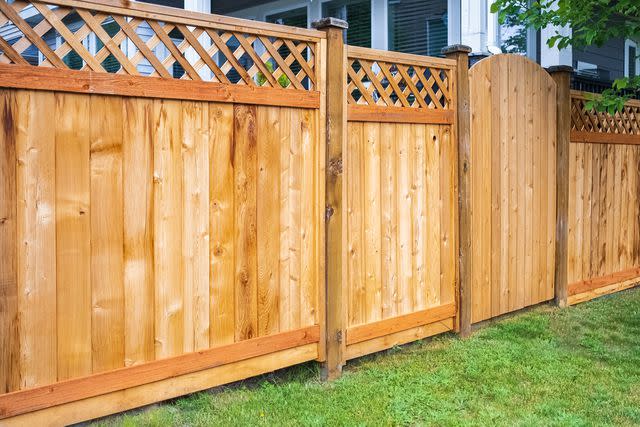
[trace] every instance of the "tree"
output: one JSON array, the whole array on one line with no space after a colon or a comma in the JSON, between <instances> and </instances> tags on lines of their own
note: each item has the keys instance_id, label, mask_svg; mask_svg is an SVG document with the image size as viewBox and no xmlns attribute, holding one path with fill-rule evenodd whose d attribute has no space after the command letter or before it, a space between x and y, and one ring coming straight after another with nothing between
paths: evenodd
<instances>
[{"instance_id":1,"label":"tree","mask_svg":"<svg viewBox=\"0 0 640 427\"><path fill-rule=\"evenodd\" d=\"M550 26L572 28L570 35L558 32L547 40L548 46L563 49L570 46L578 48L593 45L601 46L607 41L614 38L627 38L638 39L640 35L640 0L495 0L491 7L492 12L498 12L500 24L517 22L523 26L538 29ZM593 97L589 102L588 108L594 107L600 110L614 111L621 109L629 98L640 95L640 76L617 79L610 89L605 90L600 96Z\"/></svg>"}]
</instances>

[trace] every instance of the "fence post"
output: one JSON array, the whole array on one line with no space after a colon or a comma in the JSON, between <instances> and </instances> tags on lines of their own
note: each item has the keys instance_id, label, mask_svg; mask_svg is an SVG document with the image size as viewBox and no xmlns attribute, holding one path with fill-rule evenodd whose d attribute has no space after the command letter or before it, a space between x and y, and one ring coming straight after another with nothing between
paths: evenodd
<instances>
[{"instance_id":1,"label":"fence post","mask_svg":"<svg viewBox=\"0 0 640 427\"><path fill-rule=\"evenodd\" d=\"M456 131L458 143L458 193L459 223L458 236L459 253L458 276L458 296L459 330L461 336L466 337L470 335L471 329L471 309L472 305L471 282L471 262L470 258L471 246L471 235L470 231L471 221L470 164L470 96L468 71L469 67L469 53L473 50L469 47L462 45L452 45L444 48L442 52L449 58L457 61L456 71L457 103L454 107L457 111L457 127Z\"/></svg>"},{"instance_id":2,"label":"fence post","mask_svg":"<svg viewBox=\"0 0 640 427\"><path fill-rule=\"evenodd\" d=\"M346 319L343 277L343 188L342 181L343 159L343 146L346 140L346 63L343 33L348 27L347 22L334 18L324 18L311 24L314 28L327 32L327 47L324 51L326 64L326 171L325 176L326 194L325 198L326 208L326 289L325 293L326 303L326 359L323 365L322 374L324 379L331 380L340 377L344 365L345 335L344 323Z\"/></svg>"},{"instance_id":3,"label":"fence post","mask_svg":"<svg viewBox=\"0 0 640 427\"><path fill-rule=\"evenodd\" d=\"M560 307L566 307L567 303L568 273L568 216L569 170L569 150L571 125L570 116L570 80L573 69L568 66L554 66L548 68L548 72L557 84L557 122L556 171L556 198L557 202L556 223L556 256L554 277L555 285L555 303Z\"/></svg>"}]
</instances>

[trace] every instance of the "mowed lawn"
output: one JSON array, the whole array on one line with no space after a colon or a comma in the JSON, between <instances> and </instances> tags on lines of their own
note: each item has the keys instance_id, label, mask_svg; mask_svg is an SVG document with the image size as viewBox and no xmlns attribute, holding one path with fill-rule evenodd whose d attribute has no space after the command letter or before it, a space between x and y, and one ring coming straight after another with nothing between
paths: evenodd
<instances>
[{"instance_id":1,"label":"mowed lawn","mask_svg":"<svg viewBox=\"0 0 640 427\"><path fill-rule=\"evenodd\" d=\"M316 364L307 364L232 385L178 399L142 410L100 420L97 424L130 426L279 425L599 425L640 425L640 288L562 310L542 307L484 327L466 341L449 334L349 362L342 378L332 383L321 383Z\"/></svg>"}]
</instances>

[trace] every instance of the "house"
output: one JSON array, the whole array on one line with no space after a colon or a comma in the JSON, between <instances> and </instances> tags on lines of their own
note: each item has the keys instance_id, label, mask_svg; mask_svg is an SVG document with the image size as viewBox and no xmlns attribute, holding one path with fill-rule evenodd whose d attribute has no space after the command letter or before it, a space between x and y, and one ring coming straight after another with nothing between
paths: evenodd
<instances>
[{"instance_id":1,"label":"house","mask_svg":"<svg viewBox=\"0 0 640 427\"><path fill-rule=\"evenodd\" d=\"M625 76L635 76L640 70L640 59L636 54L639 41L618 39L611 40L602 47L591 46L584 49L559 49L547 47L546 40L556 32L556 28L547 28L540 31L528 30L518 26L500 25L496 14L490 12L491 0L148 0L149 3L208 13L213 13L300 27L309 27L313 21L330 15L350 22L345 41L352 45L424 55L438 56L444 46L461 43L471 47L476 58L502 51L526 55L545 67L556 65L570 65L575 69L574 88L597 92L609 86L612 80ZM11 44L21 36L18 30L10 25L0 26L0 35ZM33 65L43 61L42 55L32 46L22 54ZM64 60L72 68L82 68L83 62L79 55L71 51ZM103 46L94 35L83 41L90 53L98 51ZM62 43L60 36L53 33L44 37L50 47L56 49ZM144 23L136 30L145 42L153 34ZM120 67L113 57L108 57L103 64L108 71ZM118 32L118 25L107 22L102 24L106 32L112 35ZM178 78L185 71L175 63L170 71ZM27 21L38 18L38 13L30 14L26 8L22 13ZM143 62L138 66L142 73L153 71L149 65ZM181 33L169 34L175 42L180 40ZM75 31L79 26L70 21L68 29ZM156 52L161 58L167 53ZM162 50L165 46L159 45L156 49Z\"/></svg>"},{"instance_id":2,"label":"house","mask_svg":"<svg viewBox=\"0 0 640 427\"><path fill-rule=\"evenodd\" d=\"M556 65L569 65L575 69L574 87L598 91L610 86L611 81L620 77L637 75L640 71L640 59L636 54L639 41L619 39L610 40L602 47L592 46L582 49L569 48L561 51L547 46L546 40L557 31L554 27L538 31L500 25L496 14L490 12L491 0L253 0L212 0L211 12L244 18L285 24L294 26L309 27L311 22L325 16L332 16L347 20L350 26L347 36L348 44L425 55L439 55L441 48L447 45L461 43L472 47L473 53L480 56L499 51L524 54L545 67Z\"/></svg>"}]
</instances>

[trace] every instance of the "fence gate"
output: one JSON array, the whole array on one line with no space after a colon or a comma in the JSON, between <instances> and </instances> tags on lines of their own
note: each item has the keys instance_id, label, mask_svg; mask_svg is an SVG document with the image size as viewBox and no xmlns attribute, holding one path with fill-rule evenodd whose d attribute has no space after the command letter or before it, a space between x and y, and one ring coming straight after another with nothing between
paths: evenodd
<instances>
[{"instance_id":1,"label":"fence gate","mask_svg":"<svg viewBox=\"0 0 640 427\"><path fill-rule=\"evenodd\" d=\"M474 65L470 71L471 143L471 216L472 322L478 322L554 298L556 196L556 84L548 73L536 63L518 55L497 55L483 60Z\"/></svg>"},{"instance_id":2,"label":"fence gate","mask_svg":"<svg viewBox=\"0 0 640 427\"><path fill-rule=\"evenodd\" d=\"M347 50L347 105L348 124L345 151L346 220L345 225L347 243L344 249L347 294L346 360L386 348L453 329L456 312L455 300L457 223L457 206L455 194L457 179L457 146L454 132L455 118L455 60L416 56L349 46Z\"/></svg>"}]
</instances>

